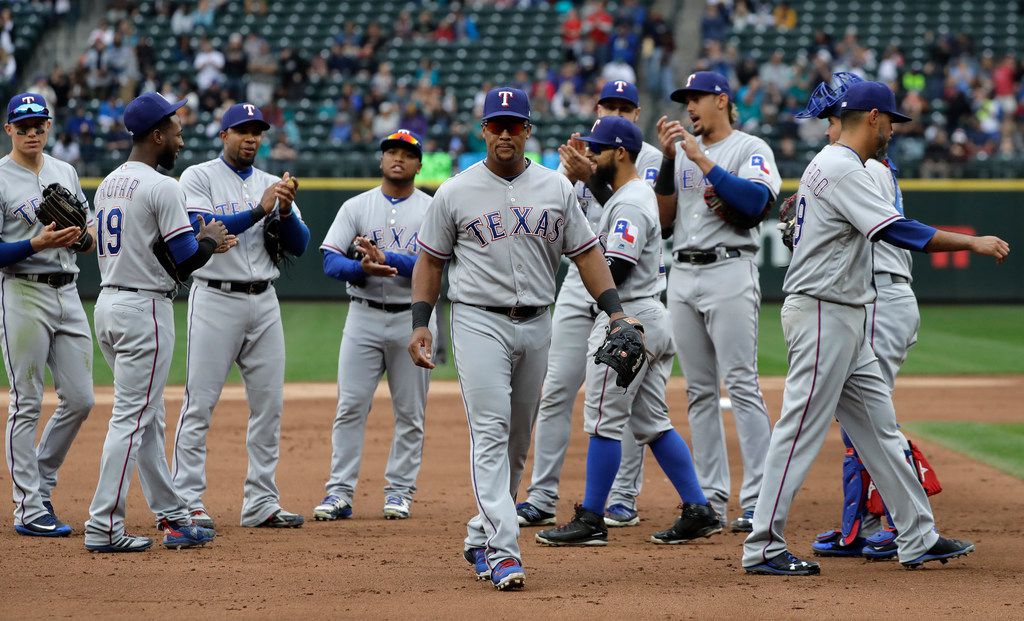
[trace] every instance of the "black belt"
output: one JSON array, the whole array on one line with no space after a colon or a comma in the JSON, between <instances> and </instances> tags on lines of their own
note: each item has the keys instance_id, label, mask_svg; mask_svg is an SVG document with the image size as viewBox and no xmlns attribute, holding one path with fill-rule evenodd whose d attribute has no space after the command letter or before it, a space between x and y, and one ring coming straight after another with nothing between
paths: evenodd
<instances>
[{"instance_id":1,"label":"black belt","mask_svg":"<svg viewBox=\"0 0 1024 621\"><path fill-rule=\"evenodd\" d=\"M234 282L215 280L208 280L208 286L225 291L255 295L265 293L272 283L271 281Z\"/></svg>"},{"instance_id":2,"label":"black belt","mask_svg":"<svg viewBox=\"0 0 1024 621\"><path fill-rule=\"evenodd\" d=\"M478 305L472 304L472 306L491 312L508 316L510 319L519 320L530 319L535 317L548 309L544 306L524 306L506 307Z\"/></svg>"},{"instance_id":3,"label":"black belt","mask_svg":"<svg viewBox=\"0 0 1024 621\"><path fill-rule=\"evenodd\" d=\"M351 296L352 301L363 304L375 309L390 313L398 313L410 310L412 305L399 303L394 304L382 303L359 297Z\"/></svg>"},{"instance_id":4,"label":"black belt","mask_svg":"<svg viewBox=\"0 0 1024 621\"><path fill-rule=\"evenodd\" d=\"M16 273L12 275L16 278L46 284L54 288L60 288L74 282L75 278L75 274L67 273L31 274Z\"/></svg>"},{"instance_id":5,"label":"black belt","mask_svg":"<svg viewBox=\"0 0 1024 621\"><path fill-rule=\"evenodd\" d=\"M108 286L104 288L114 289L118 291L131 292L135 293L144 292L160 295L169 299L174 299L177 290L165 291L160 291L126 287L116 286Z\"/></svg>"},{"instance_id":6,"label":"black belt","mask_svg":"<svg viewBox=\"0 0 1024 621\"><path fill-rule=\"evenodd\" d=\"M719 256L719 253L714 250L704 251L694 251L692 252L680 251L675 254L676 261L682 263L688 263L696 265L703 265L713 263L721 258L736 258L741 256L740 250L736 249L726 249L723 256Z\"/></svg>"}]
</instances>

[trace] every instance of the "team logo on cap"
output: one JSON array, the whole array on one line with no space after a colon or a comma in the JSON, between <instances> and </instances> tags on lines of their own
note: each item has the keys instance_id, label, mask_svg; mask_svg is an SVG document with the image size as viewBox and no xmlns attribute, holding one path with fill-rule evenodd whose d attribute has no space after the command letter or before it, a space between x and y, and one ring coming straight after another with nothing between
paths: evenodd
<instances>
[{"instance_id":1,"label":"team logo on cap","mask_svg":"<svg viewBox=\"0 0 1024 621\"><path fill-rule=\"evenodd\" d=\"M690 74L687 79L686 84L687 88L691 86L692 82L695 78L696 74Z\"/></svg>"},{"instance_id":2,"label":"team logo on cap","mask_svg":"<svg viewBox=\"0 0 1024 621\"><path fill-rule=\"evenodd\" d=\"M24 96L26 97L22 97L22 102L26 104L30 104L35 102L35 97L31 96Z\"/></svg>"},{"instance_id":3,"label":"team logo on cap","mask_svg":"<svg viewBox=\"0 0 1024 621\"><path fill-rule=\"evenodd\" d=\"M242 109L243 107L246 111L248 116L254 116L254 112L256 107L254 105L246 103L247 104L242 104Z\"/></svg>"},{"instance_id":4,"label":"team logo on cap","mask_svg":"<svg viewBox=\"0 0 1024 621\"><path fill-rule=\"evenodd\" d=\"M626 86L627 86L627 82L623 81L619 80L621 81L615 81L614 83L616 87L616 92L621 93L623 93Z\"/></svg>"},{"instance_id":5,"label":"team logo on cap","mask_svg":"<svg viewBox=\"0 0 1024 621\"><path fill-rule=\"evenodd\" d=\"M591 129L591 133L592 133L596 130L599 125L601 121L600 117L596 119Z\"/></svg>"},{"instance_id":6,"label":"team logo on cap","mask_svg":"<svg viewBox=\"0 0 1024 621\"><path fill-rule=\"evenodd\" d=\"M510 105L509 101L514 97L514 93L511 91L499 91L498 94L499 98L501 98L501 107L508 108Z\"/></svg>"}]
</instances>

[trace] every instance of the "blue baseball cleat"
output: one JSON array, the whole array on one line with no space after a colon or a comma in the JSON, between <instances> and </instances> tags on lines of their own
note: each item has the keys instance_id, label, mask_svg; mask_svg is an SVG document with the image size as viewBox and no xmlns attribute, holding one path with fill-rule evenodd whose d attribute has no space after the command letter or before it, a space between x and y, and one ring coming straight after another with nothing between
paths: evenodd
<instances>
[{"instance_id":1,"label":"blue baseball cleat","mask_svg":"<svg viewBox=\"0 0 1024 621\"><path fill-rule=\"evenodd\" d=\"M812 544L812 549L815 556L830 557L847 557L849 558L860 557L867 544L867 540L858 536L849 544L844 544L842 534L840 530L833 530L818 534L815 541Z\"/></svg>"},{"instance_id":2,"label":"blue baseball cleat","mask_svg":"<svg viewBox=\"0 0 1024 621\"><path fill-rule=\"evenodd\" d=\"M799 559L786 550L765 562L752 566L744 567L745 573L769 575L796 576L816 575L820 573L820 567L818 563Z\"/></svg>"},{"instance_id":3,"label":"blue baseball cleat","mask_svg":"<svg viewBox=\"0 0 1024 621\"><path fill-rule=\"evenodd\" d=\"M634 526L639 524L640 519L636 510L621 503L617 503L607 507L604 517L604 522L607 527L621 527Z\"/></svg>"},{"instance_id":4,"label":"blue baseball cleat","mask_svg":"<svg viewBox=\"0 0 1024 621\"><path fill-rule=\"evenodd\" d=\"M73 531L72 527L57 520L49 513L48 513L27 524L15 524L14 529L18 534L26 536L49 537L65 537L70 535Z\"/></svg>"},{"instance_id":5,"label":"blue baseball cleat","mask_svg":"<svg viewBox=\"0 0 1024 621\"><path fill-rule=\"evenodd\" d=\"M163 545L168 548L177 549L196 547L201 547L215 538L215 531L189 523L172 523L165 519L162 522L164 533Z\"/></svg>"},{"instance_id":6,"label":"blue baseball cleat","mask_svg":"<svg viewBox=\"0 0 1024 621\"><path fill-rule=\"evenodd\" d=\"M896 557L898 553L898 548L896 542L897 532L894 530L884 529L875 533L866 539L861 552L864 557L869 560L875 561L891 559Z\"/></svg>"},{"instance_id":7,"label":"blue baseball cleat","mask_svg":"<svg viewBox=\"0 0 1024 621\"><path fill-rule=\"evenodd\" d=\"M517 518L520 526L532 526L553 525L556 523L555 514L541 510L531 503L527 502L523 502L516 505Z\"/></svg>"},{"instance_id":8,"label":"blue baseball cleat","mask_svg":"<svg viewBox=\"0 0 1024 621\"><path fill-rule=\"evenodd\" d=\"M464 557L470 564L474 566L474 572L477 580L487 580L491 578L491 571L487 561L486 553L484 548L477 547L464 550Z\"/></svg>"},{"instance_id":9,"label":"blue baseball cleat","mask_svg":"<svg viewBox=\"0 0 1024 621\"><path fill-rule=\"evenodd\" d=\"M491 578L493 586L497 589L502 591L511 590L522 590L525 586L525 573L519 561L512 559L507 559L499 563L492 572Z\"/></svg>"}]
</instances>

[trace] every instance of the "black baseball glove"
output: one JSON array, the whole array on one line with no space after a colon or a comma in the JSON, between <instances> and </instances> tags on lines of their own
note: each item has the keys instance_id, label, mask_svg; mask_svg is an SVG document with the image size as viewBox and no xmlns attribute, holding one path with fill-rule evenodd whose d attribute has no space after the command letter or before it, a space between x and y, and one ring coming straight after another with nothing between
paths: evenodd
<instances>
[{"instance_id":1,"label":"black baseball glove","mask_svg":"<svg viewBox=\"0 0 1024 621\"><path fill-rule=\"evenodd\" d=\"M767 201L765 207L757 216L752 218L727 204L717 193L713 186L708 185L705 190L704 199L708 209L724 221L735 227L745 229L754 228L766 218L774 203L773 199Z\"/></svg>"},{"instance_id":2,"label":"black baseball glove","mask_svg":"<svg viewBox=\"0 0 1024 621\"><path fill-rule=\"evenodd\" d=\"M797 195L795 194L785 200L780 209L778 228L780 232L783 244L791 251L793 250L793 245L796 228L796 201Z\"/></svg>"},{"instance_id":3,"label":"black baseball glove","mask_svg":"<svg viewBox=\"0 0 1024 621\"><path fill-rule=\"evenodd\" d=\"M283 263L288 264L291 258L287 253L283 245L280 228L281 224L280 218L274 214L266 216L263 233L265 249L275 266L279 266Z\"/></svg>"},{"instance_id":4,"label":"black baseball glove","mask_svg":"<svg viewBox=\"0 0 1024 621\"><path fill-rule=\"evenodd\" d=\"M627 388L639 372L643 365L646 358L646 351L643 325L637 319L630 317L624 317L610 322L606 330L606 337L605 341L595 354L595 363L604 364L617 372L616 384L623 388Z\"/></svg>"},{"instance_id":5,"label":"black baseball glove","mask_svg":"<svg viewBox=\"0 0 1024 621\"><path fill-rule=\"evenodd\" d=\"M72 192L59 183L52 183L45 187L42 193L42 201L36 210L36 219L44 225L54 223L57 230L73 227L80 230L79 238L71 247L75 250L83 250L92 243L86 231L88 214L85 204Z\"/></svg>"},{"instance_id":6,"label":"black baseball glove","mask_svg":"<svg viewBox=\"0 0 1024 621\"><path fill-rule=\"evenodd\" d=\"M156 242L152 245L152 251L161 265L170 277L174 280L176 288L182 286L185 279L179 273L177 265L167 243L162 239L158 238Z\"/></svg>"}]
</instances>

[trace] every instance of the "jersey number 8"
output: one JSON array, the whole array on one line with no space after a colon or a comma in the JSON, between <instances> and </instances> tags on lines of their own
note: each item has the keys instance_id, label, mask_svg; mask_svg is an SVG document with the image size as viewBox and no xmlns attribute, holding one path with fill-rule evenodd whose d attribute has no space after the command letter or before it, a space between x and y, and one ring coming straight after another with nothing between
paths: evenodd
<instances>
[{"instance_id":1,"label":"jersey number 8","mask_svg":"<svg viewBox=\"0 0 1024 621\"><path fill-rule=\"evenodd\" d=\"M123 214L121 209L116 206L108 210L100 210L97 215L98 221L97 232L98 236L97 245L98 256L117 255L121 248L121 237L123 222Z\"/></svg>"}]
</instances>

